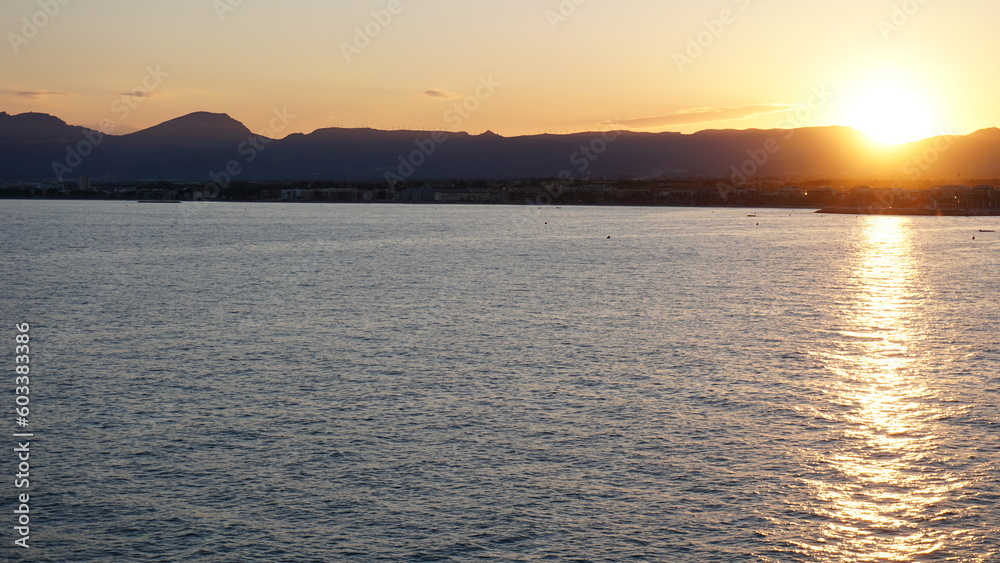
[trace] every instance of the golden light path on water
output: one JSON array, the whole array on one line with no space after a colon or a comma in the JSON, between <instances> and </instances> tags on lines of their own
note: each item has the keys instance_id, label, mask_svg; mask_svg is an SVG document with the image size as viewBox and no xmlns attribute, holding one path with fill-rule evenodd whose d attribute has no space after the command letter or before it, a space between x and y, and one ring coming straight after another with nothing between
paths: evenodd
<instances>
[{"instance_id":1,"label":"golden light path on water","mask_svg":"<svg viewBox=\"0 0 1000 563\"><path fill-rule=\"evenodd\" d=\"M867 217L843 282L849 296L843 299L838 321L840 342L836 352L824 355L824 361L834 380L826 389L835 408L828 416L845 430L823 460L833 471L821 478L805 480L816 502L811 510L823 523L815 541L806 541L798 547L820 561L911 561L929 557L971 540L967 534L932 525L947 516L935 506L959 494L968 484L938 461L943 438L935 433L937 422L948 416L937 393L924 377L926 364L934 360L922 354L923 291L920 268L914 257L912 222L906 217Z\"/></svg>"}]
</instances>

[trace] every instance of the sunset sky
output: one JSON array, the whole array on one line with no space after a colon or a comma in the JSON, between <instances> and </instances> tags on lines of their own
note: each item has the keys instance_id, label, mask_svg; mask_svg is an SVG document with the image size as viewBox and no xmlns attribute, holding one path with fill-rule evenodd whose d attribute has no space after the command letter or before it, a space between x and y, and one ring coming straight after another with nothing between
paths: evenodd
<instances>
[{"instance_id":1,"label":"sunset sky","mask_svg":"<svg viewBox=\"0 0 1000 563\"><path fill-rule=\"evenodd\" d=\"M226 112L257 132L267 127L276 109L296 116L277 136L335 126L486 131L509 135L610 129L693 132L701 129L855 125L879 140L897 142L944 133L961 134L1000 124L1000 67L999 3L969 0L842 0L835 2L772 0L665 1L661 0L175 0L5 0L0 7L5 42L0 63L0 112L49 112L73 124L130 132L194 111Z\"/></svg>"}]
</instances>

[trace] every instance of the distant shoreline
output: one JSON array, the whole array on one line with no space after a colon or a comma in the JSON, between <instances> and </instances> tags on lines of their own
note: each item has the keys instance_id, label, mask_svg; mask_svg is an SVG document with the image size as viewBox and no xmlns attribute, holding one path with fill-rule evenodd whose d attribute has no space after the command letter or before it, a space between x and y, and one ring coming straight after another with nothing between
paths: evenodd
<instances>
[{"instance_id":1,"label":"distant shoreline","mask_svg":"<svg viewBox=\"0 0 1000 563\"><path fill-rule=\"evenodd\" d=\"M839 207L821 208L815 213L825 214L881 215L902 216L961 216L965 217L982 216L1000 216L1000 212L996 211L971 211L949 210L918 209L912 208L882 208L875 206L869 207Z\"/></svg>"},{"instance_id":2,"label":"distant shoreline","mask_svg":"<svg viewBox=\"0 0 1000 563\"><path fill-rule=\"evenodd\" d=\"M909 189L891 186L837 185L821 180L802 182L773 181L744 185L734 185L723 180L609 179L577 180L542 179L502 181L456 180L393 185L379 182L287 182L271 183L237 182L222 185L170 182L166 181L134 184L119 182L95 182L83 176L78 181L53 184L25 183L0 183L0 198L32 199L140 201L144 202L177 201L287 202L318 203L419 203L548 206L554 205L723 208L766 208L818 210L825 214L984 216L1000 216L1000 180L978 181L973 185L931 185Z\"/></svg>"},{"instance_id":3,"label":"distant shoreline","mask_svg":"<svg viewBox=\"0 0 1000 563\"><path fill-rule=\"evenodd\" d=\"M1000 211L985 210L981 211L942 210L907 208L884 208L876 205L868 206L828 207L785 205L750 205L746 204L724 205L683 205L628 203L613 204L603 203L556 202L542 205L526 203L474 202L412 201L303 201L277 200L200 200L154 199L134 200L107 198L0 197L0 200L15 201L77 201L133 203L168 203L172 204L197 203L220 203L243 204L249 203L328 204L367 205L460 205L526 207L646 207L680 209L760 209L783 210L813 210L814 214L847 215L923 216L970 217L1000 217Z\"/></svg>"}]
</instances>

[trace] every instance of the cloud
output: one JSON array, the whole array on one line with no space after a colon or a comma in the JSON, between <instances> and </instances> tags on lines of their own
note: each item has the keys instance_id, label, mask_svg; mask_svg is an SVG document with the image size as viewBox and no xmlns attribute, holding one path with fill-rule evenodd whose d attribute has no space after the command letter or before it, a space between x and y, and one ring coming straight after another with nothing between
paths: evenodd
<instances>
[{"instance_id":1,"label":"cloud","mask_svg":"<svg viewBox=\"0 0 1000 563\"><path fill-rule=\"evenodd\" d=\"M430 89L432 90L427 90L422 94L431 98L440 99L445 99L447 100L461 98L462 96L458 94L452 92Z\"/></svg>"},{"instance_id":2,"label":"cloud","mask_svg":"<svg viewBox=\"0 0 1000 563\"><path fill-rule=\"evenodd\" d=\"M40 90L32 90L30 91L5 91L5 93L12 94L21 97L32 99L48 96L65 96L70 94L64 92Z\"/></svg>"},{"instance_id":3,"label":"cloud","mask_svg":"<svg viewBox=\"0 0 1000 563\"><path fill-rule=\"evenodd\" d=\"M693 124L745 119L793 110L800 106L794 104L759 104L747 106L714 108L693 108L681 110L672 115L641 118L633 118L607 122L608 125L613 125L639 129Z\"/></svg>"},{"instance_id":4,"label":"cloud","mask_svg":"<svg viewBox=\"0 0 1000 563\"><path fill-rule=\"evenodd\" d=\"M131 92L126 92L119 94L122 96L138 98L150 98L159 95L163 92L140 90L136 90Z\"/></svg>"}]
</instances>

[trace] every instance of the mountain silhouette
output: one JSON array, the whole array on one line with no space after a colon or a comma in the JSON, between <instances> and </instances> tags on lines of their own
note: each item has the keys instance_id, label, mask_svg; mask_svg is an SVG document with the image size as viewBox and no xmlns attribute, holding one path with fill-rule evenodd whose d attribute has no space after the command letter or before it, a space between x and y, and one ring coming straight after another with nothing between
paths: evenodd
<instances>
[{"instance_id":1,"label":"mountain silhouette","mask_svg":"<svg viewBox=\"0 0 1000 563\"><path fill-rule=\"evenodd\" d=\"M99 157L106 157L87 174L96 177L107 176L126 179L179 180L201 181L210 178L211 174L224 171L229 162L238 156L237 151L240 146L255 138L265 142L271 141L255 135L241 123L225 114L196 112L160 124L147 129L117 137L108 135ZM86 161L83 166L89 165L91 161Z\"/></svg>"},{"instance_id":2,"label":"mountain silhouette","mask_svg":"<svg viewBox=\"0 0 1000 563\"><path fill-rule=\"evenodd\" d=\"M66 142L79 136L85 128L68 125L59 118L47 114L37 113L25 113L11 116L5 112L0 112L0 142L11 143L22 142L26 143L57 142Z\"/></svg>"},{"instance_id":3,"label":"mountain silhouette","mask_svg":"<svg viewBox=\"0 0 1000 563\"><path fill-rule=\"evenodd\" d=\"M1000 177L1000 129L986 129L964 136L944 136L892 147L876 147L861 133L848 127L817 127L788 130L708 130L689 135L676 133L604 132L506 137L488 131L481 134L329 128L272 139L254 135L246 126L226 114L196 112L127 135L105 135L84 127L71 126L54 116L37 113L14 115L0 112L0 182L70 180L80 176L119 181L164 180L203 182L225 179L253 181L346 180L498 179L571 177L696 178L740 180L760 177L926 179L942 180L957 177Z\"/></svg>"},{"instance_id":4,"label":"mountain silhouette","mask_svg":"<svg viewBox=\"0 0 1000 563\"><path fill-rule=\"evenodd\" d=\"M247 139L253 133L241 123L226 114L203 112L197 112L170 120L150 128L122 136L122 141L132 146L172 146L193 145L210 147L226 144L238 143Z\"/></svg>"}]
</instances>

